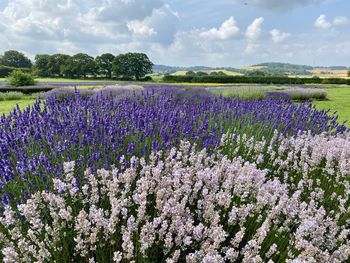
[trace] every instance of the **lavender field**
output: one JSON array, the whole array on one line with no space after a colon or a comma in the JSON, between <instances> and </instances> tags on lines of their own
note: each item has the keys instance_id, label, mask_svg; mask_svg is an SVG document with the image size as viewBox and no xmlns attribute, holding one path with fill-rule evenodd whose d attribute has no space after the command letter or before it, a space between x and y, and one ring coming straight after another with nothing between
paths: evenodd
<instances>
[{"instance_id":1,"label":"lavender field","mask_svg":"<svg viewBox=\"0 0 350 263\"><path fill-rule=\"evenodd\" d=\"M121 89L106 88L94 91L52 90L30 107L23 110L16 108L9 114L0 118L0 262L8 262L230 262L350 262L350 130L329 112L317 110L310 102L295 103L287 96L272 96L262 100L244 100L212 94L204 89L167 86Z\"/></svg>"}]
</instances>

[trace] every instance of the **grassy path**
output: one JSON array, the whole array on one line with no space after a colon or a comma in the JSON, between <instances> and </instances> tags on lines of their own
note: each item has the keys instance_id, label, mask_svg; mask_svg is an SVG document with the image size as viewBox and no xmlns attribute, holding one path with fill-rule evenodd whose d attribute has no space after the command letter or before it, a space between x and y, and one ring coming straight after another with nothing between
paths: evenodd
<instances>
[{"instance_id":1,"label":"grassy path","mask_svg":"<svg viewBox=\"0 0 350 263\"><path fill-rule=\"evenodd\" d=\"M331 111L332 112L337 111L338 116L340 121L344 121L348 120L349 124L350 122L350 87L343 87L341 88L332 88L324 89L328 92L327 93L328 100L324 101L317 101L313 102L317 107L319 109L330 109Z\"/></svg>"}]
</instances>

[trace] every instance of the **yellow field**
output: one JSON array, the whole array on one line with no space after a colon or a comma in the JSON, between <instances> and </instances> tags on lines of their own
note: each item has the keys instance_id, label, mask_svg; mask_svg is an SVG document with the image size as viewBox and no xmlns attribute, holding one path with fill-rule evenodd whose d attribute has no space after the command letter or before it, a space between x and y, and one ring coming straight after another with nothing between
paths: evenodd
<instances>
[{"instance_id":1,"label":"yellow field","mask_svg":"<svg viewBox=\"0 0 350 263\"><path fill-rule=\"evenodd\" d=\"M268 67L264 66L244 66L246 67L242 67L242 69L254 71L256 70L260 70Z\"/></svg>"},{"instance_id":2,"label":"yellow field","mask_svg":"<svg viewBox=\"0 0 350 263\"><path fill-rule=\"evenodd\" d=\"M316 68L312 70L309 70L313 75L318 76L322 78L347 78L347 70L342 70L328 69L320 68Z\"/></svg>"}]
</instances>

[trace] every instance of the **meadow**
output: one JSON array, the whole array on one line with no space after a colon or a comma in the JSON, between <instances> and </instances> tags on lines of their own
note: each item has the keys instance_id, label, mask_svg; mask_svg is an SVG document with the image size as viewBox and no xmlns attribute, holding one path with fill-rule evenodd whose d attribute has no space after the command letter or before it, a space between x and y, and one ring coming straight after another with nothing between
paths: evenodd
<instances>
[{"instance_id":1,"label":"meadow","mask_svg":"<svg viewBox=\"0 0 350 263\"><path fill-rule=\"evenodd\" d=\"M139 86L134 85L79 89L56 89L36 97L20 94L4 94L0 106L9 109L17 102L32 106L5 112L0 119L0 262L233 262L350 262L350 131L342 122L349 110L345 102L350 93L348 88L310 89L306 90L274 86L261 88L165 86ZM322 108L337 107L342 110L341 118ZM314 97L314 102L305 100L305 96Z\"/></svg>"}]
</instances>

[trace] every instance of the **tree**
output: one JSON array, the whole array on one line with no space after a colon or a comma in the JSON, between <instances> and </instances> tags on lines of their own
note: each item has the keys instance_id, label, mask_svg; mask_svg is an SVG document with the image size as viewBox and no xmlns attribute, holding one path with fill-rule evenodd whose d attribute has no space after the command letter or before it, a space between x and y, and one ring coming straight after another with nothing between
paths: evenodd
<instances>
[{"instance_id":1,"label":"tree","mask_svg":"<svg viewBox=\"0 0 350 263\"><path fill-rule=\"evenodd\" d=\"M152 73L153 63L149 59L146 54L142 53L128 53L122 54L114 58L113 63L113 73L119 78L130 79L134 79L138 80L143 77L147 74Z\"/></svg>"},{"instance_id":2,"label":"tree","mask_svg":"<svg viewBox=\"0 0 350 263\"><path fill-rule=\"evenodd\" d=\"M252 71L248 71L246 74L246 76L257 77L266 76L266 73L264 71L260 70L254 70Z\"/></svg>"},{"instance_id":3,"label":"tree","mask_svg":"<svg viewBox=\"0 0 350 263\"><path fill-rule=\"evenodd\" d=\"M196 74L196 76L205 76L209 74L207 73L202 71L198 71Z\"/></svg>"},{"instance_id":4,"label":"tree","mask_svg":"<svg viewBox=\"0 0 350 263\"><path fill-rule=\"evenodd\" d=\"M32 64L29 58L28 58L22 53L14 50L10 50L3 53L5 54L0 58L0 64L5 66L17 68L31 68L32 66Z\"/></svg>"},{"instance_id":5,"label":"tree","mask_svg":"<svg viewBox=\"0 0 350 263\"><path fill-rule=\"evenodd\" d=\"M190 70L191 71L188 71L184 74L187 76L194 76L197 74L195 72Z\"/></svg>"},{"instance_id":6,"label":"tree","mask_svg":"<svg viewBox=\"0 0 350 263\"><path fill-rule=\"evenodd\" d=\"M8 77L7 80L8 83L13 86L23 86L34 85L35 83L35 81L32 75L28 73L26 73L20 70L16 70L12 72L11 72Z\"/></svg>"},{"instance_id":7,"label":"tree","mask_svg":"<svg viewBox=\"0 0 350 263\"><path fill-rule=\"evenodd\" d=\"M63 68L70 56L65 54L55 54L50 57L49 66L48 64L49 69L48 69L50 76L55 77L55 76L62 77L63 77Z\"/></svg>"},{"instance_id":8,"label":"tree","mask_svg":"<svg viewBox=\"0 0 350 263\"><path fill-rule=\"evenodd\" d=\"M35 75L42 77L49 77L51 76L50 72L50 68L49 68L51 57L50 55L43 54L39 54L35 56L35 58L34 71Z\"/></svg>"},{"instance_id":9,"label":"tree","mask_svg":"<svg viewBox=\"0 0 350 263\"><path fill-rule=\"evenodd\" d=\"M350 69L347 73L348 77L350 77Z\"/></svg>"},{"instance_id":10,"label":"tree","mask_svg":"<svg viewBox=\"0 0 350 263\"><path fill-rule=\"evenodd\" d=\"M112 71L113 61L115 57L113 54L109 53L105 53L100 56L97 56L95 60L98 71L99 74L103 74L105 77L110 79L112 76Z\"/></svg>"},{"instance_id":11,"label":"tree","mask_svg":"<svg viewBox=\"0 0 350 263\"><path fill-rule=\"evenodd\" d=\"M62 73L66 76L75 78L79 78L83 76L85 78L86 78L88 74L95 75L96 73L96 64L94 58L86 54L82 53L79 53L69 58L62 67Z\"/></svg>"}]
</instances>

